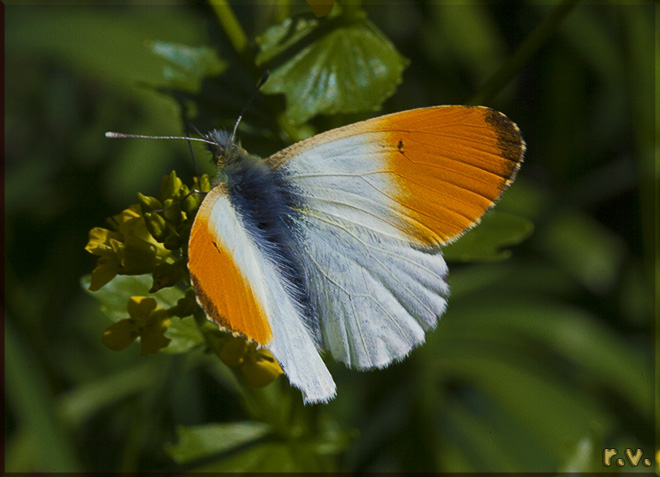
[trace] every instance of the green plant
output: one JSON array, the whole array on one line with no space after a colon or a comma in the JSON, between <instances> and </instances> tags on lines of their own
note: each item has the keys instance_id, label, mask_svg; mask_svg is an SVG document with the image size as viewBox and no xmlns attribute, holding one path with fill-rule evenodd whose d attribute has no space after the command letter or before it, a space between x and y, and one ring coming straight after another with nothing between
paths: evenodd
<instances>
[{"instance_id":1,"label":"green plant","mask_svg":"<svg viewBox=\"0 0 660 477\"><path fill-rule=\"evenodd\" d=\"M651 102L652 8L585 4L445 5L432 2L383 8L365 3L317 20L303 4L242 5L213 2L213 6L30 9L7 5L7 228L6 277L7 471L121 471L256 470L519 471L602 471L602 448L643 448L646 457L652 452L652 294L654 186ZM151 191L177 160L177 174L168 176L170 192L146 192L133 212L140 218L186 187L203 188L185 173L189 158L185 144L103 140L102 133L109 128L141 133L180 133L190 122L203 131L218 127L231 129L265 68L276 78L248 110L238 134L247 150L265 156L300 138L372 115L377 108L393 111L441 103L484 103L504 111L520 125L530 148L526 164L492 216L444 254L450 259L450 308L426 344L404 361L380 372L358 373L333 366L342 391L335 401L324 407L303 407L282 377L262 389L251 386L245 373L222 363L217 353L228 340L199 315L185 285L185 225L194 215L196 196L164 213L159 240L134 243L139 275L119 275L96 292L105 314L83 297L76 279L94 266L79 254L86 231L135 202L135 191ZM303 74L321 58L303 53L329 47L352 48L364 34L379 47L349 53L356 59L381 51L383 75L371 79L377 86L355 101L356 90L344 88L334 111L322 94L324 85ZM157 301L134 300L134 320L166 324L167 346L143 359L138 344L114 354L101 344L104 329L128 318L130 296L152 297ZM354 71L344 55L331 55L343 80ZM302 87L313 101L298 101ZM151 39L145 56L142 38Z\"/></svg>"}]
</instances>

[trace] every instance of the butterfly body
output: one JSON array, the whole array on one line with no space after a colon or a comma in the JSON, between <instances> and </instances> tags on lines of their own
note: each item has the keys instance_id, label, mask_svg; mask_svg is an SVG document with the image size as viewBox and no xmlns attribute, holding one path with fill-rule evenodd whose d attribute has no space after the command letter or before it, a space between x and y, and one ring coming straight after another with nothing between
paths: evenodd
<instances>
[{"instance_id":1,"label":"butterfly body","mask_svg":"<svg viewBox=\"0 0 660 477\"><path fill-rule=\"evenodd\" d=\"M218 147L211 146L211 151L215 156L220 172L220 176L226 185L229 200L251 239L267 259L276 266L290 295L302 310L301 314L319 346L321 343L318 322L308 294L299 257L295 255L302 245L301 233L299 229L301 202L292 192L293 187L283 171L272 168L267 162L232 143L231 138L223 131L213 131L206 137L216 142Z\"/></svg>"},{"instance_id":2,"label":"butterfly body","mask_svg":"<svg viewBox=\"0 0 660 477\"><path fill-rule=\"evenodd\" d=\"M439 248L478 222L516 175L525 148L516 126L502 114L486 108L449 106L414 110L384 116L323 133L296 144L264 160L250 154L233 144L229 135L215 131L207 135L220 169L220 180L204 200L194 224L189 245L189 268L198 299L208 316L221 325L270 349L293 385L302 390L306 402L325 402L335 395L335 384L318 352L326 349L334 358L356 369L380 368L402 358L424 341L425 333L435 327L446 306L449 291L446 282L447 268Z\"/></svg>"}]
</instances>

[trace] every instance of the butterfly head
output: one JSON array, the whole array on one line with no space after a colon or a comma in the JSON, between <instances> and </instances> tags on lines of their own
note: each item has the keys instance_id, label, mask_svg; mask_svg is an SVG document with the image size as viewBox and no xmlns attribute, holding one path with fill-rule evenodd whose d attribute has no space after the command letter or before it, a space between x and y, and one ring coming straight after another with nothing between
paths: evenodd
<instances>
[{"instance_id":1,"label":"butterfly head","mask_svg":"<svg viewBox=\"0 0 660 477\"><path fill-rule=\"evenodd\" d=\"M247 154L245 150L238 144L234 141L233 134L223 130L213 130L205 136L205 139L209 141L208 147L213 155L213 158L219 168L221 168L226 164L230 163L238 157Z\"/></svg>"}]
</instances>

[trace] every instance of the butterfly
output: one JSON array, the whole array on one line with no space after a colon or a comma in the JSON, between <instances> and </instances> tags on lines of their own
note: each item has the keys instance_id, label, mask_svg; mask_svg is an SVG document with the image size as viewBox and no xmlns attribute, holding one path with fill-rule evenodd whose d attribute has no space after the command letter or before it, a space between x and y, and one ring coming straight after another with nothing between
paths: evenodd
<instances>
[{"instance_id":1,"label":"butterfly","mask_svg":"<svg viewBox=\"0 0 660 477\"><path fill-rule=\"evenodd\" d=\"M424 342L426 333L435 327L448 302L447 267L440 249L479 222L517 175L526 149L518 127L503 114L487 107L437 106L410 110L378 117L324 132L290 146L264 160L249 153L235 143L232 134L216 130L204 136L218 166L218 180L202 202L192 227L189 245L189 271L198 302L209 317L219 325L268 349L280 364L291 384L302 392L305 403L324 403L336 396L336 385L321 356L322 352L356 370L380 369L407 356L412 349Z\"/></svg>"}]
</instances>

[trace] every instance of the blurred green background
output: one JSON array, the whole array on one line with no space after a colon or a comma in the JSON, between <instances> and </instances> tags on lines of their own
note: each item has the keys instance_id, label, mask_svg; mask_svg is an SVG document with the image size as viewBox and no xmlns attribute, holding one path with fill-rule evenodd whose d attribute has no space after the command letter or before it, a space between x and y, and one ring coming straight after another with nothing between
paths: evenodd
<instances>
[{"instance_id":1,"label":"blurred green background","mask_svg":"<svg viewBox=\"0 0 660 477\"><path fill-rule=\"evenodd\" d=\"M5 3L5 174L5 471L579 471L634 470L631 466L603 468L602 449L638 449L655 461L654 309L655 305L657 173L654 138L657 5L552 4L420 1L382 5L374 1L357 7L409 63L379 111L388 112L440 104L465 104L474 100L504 112L519 125L529 148L520 175L495 209L534 223L533 235L510 249L509 259L476 263L449 262L452 295L447 312L424 346L386 370L359 374L330 362L339 396L327 406L303 407L282 377L263 390L242 390L224 364L202 350L141 358L138 344L118 353L102 347L100 335L111 322L79 281L95 267L95 257L84 252L88 231L134 202L138 191L155 196L163 176L173 169L189 181L194 173L186 142L108 140L105 130L145 134L183 134L182 116L200 128L231 127L263 70L248 62L255 38L292 14L312 19L306 4L241 5L232 8L248 39L248 49L238 55L221 17L204 2L166 6L29 5ZM285 117L286 99L266 89L248 112L241 137L245 148L266 156L297 137L377 114L373 111L318 116L303 125ZM217 55L218 78L212 68L196 79L194 67L181 81L171 62L156 53L155 42L207 47ZM206 170L213 170L201 148L195 154ZM505 65L503 83L489 80ZM511 59L523 44L530 54Z\"/></svg>"}]
</instances>

